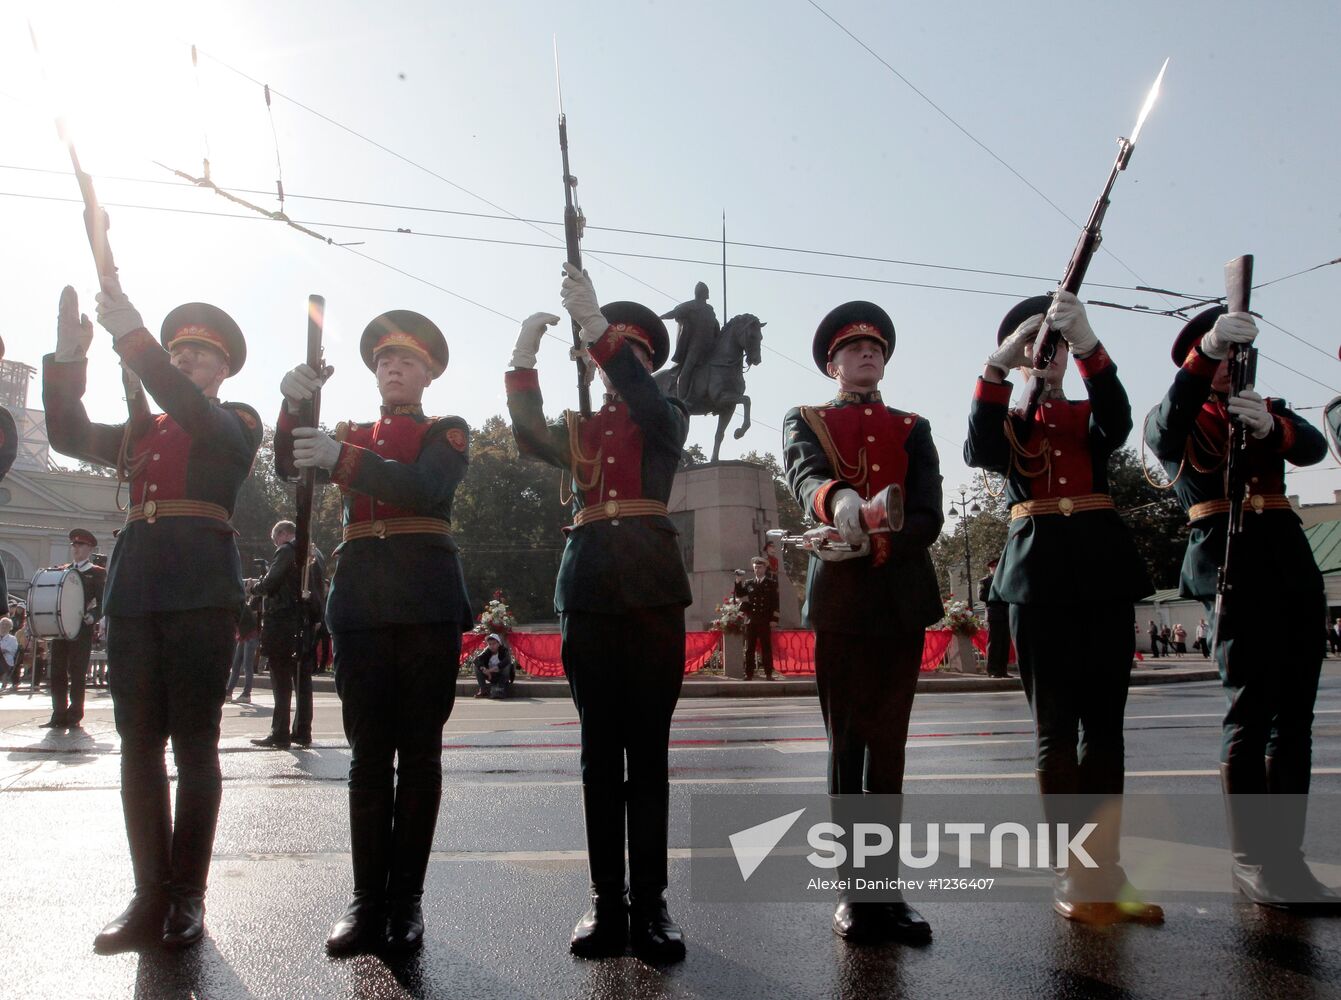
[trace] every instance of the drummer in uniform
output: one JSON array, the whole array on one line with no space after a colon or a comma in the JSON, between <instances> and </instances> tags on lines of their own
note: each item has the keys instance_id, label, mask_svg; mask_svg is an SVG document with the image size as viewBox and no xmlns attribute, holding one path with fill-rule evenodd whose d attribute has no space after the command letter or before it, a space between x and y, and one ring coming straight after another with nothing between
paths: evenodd
<instances>
[{"instance_id":1,"label":"drummer in uniform","mask_svg":"<svg viewBox=\"0 0 1341 1000\"><path fill-rule=\"evenodd\" d=\"M107 572L92 561L92 554L97 545L97 538L88 529L76 528L69 532L72 561L62 568L75 571L81 581L84 607L78 622L78 631L69 637L51 639L49 662L49 685L53 708L51 719L43 724L44 728L78 728L84 715L85 685L95 632L102 617L102 601Z\"/></svg>"},{"instance_id":2,"label":"drummer in uniform","mask_svg":"<svg viewBox=\"0 0 1341 1000\"><path fill-rule=\"evenodd\" d=\"M160 944L176 948L192 945L203 935L204 899L222 787L218 750L222 704L233 651L237 609L243 597L240 559L230 518L262 437L261 420L248 405L218 400L221 382L242 369L247 349L240 327L219 307L198 302L179 306L166 315L157 343L113 276L106 279L98 301L98 322L113 335L115 350L165 412L140 416L128 426L91 423L82 402L92 325L80 312L74 289L65 287L60 299L56 351L44 359L43 394L50 445L65 456L116 468L124 443L129 471L129 509L108 566L104 604L110 689L121 747L122 802L136 888L129 906L94 939L97 951L112 952ZM176 808L171 808L164 750L171 738L177 771Z\"/></svg>"},{"instance_id":3,"label":"drummer in uniform","mask_svg":"<svg viewBox=\"0 0 1341 1000\"><path fill-rule=\"evenodd\" d=\"M826 549L812 554L808 570L803 622L815 631L816 681L829 744L828 788L836 822L850 817L863 793L901 795L909 718L920 669L926 627L943 617L939 587L929 551L944 523L939 459L926 418L885 405L878 387L895 344L895 327L884 309L867 301L841 304L824 317L814 334L812 352L817 368L838 383L838 395L828 404L792 408L784 420L784 464L788 485L800 504L821 524L835 528L853 551ZM892 940L918 944L931 940L931 925L905 901L870 900L844 890L833 917L833 932L854 944ZM901 531L868 535L860 515L861 504L894 483L902 489L904 517Z\"/></svg>"},{"instance_id":4,"label":"drummer in uniform","mask_svg":"<svg viewBox=\"0 0 1341 1000\"><path fill-rule=\"evenodd\" d=\"M1132 605L1154 589L1130 532L1113 505L1107 474L1109 457L1126 442L1132 426L1130 405L1114 364L1090 326L1082 303L1065 291L1025 299L1007 312L974 394L964 455L966 464L1005 476L1012 520L987 600L1007 602L1022 683L1036 723L1036 776L1048 822L1077 826L1094 818L1099 824L1089 849L1099 867L1072 866L1055 881L1054 910L1067 919L1089 924L1162 922L1162 909L1139 899L1119 863L1121 801L1125 771L1123 721L1135 645ZM1008 409L1012 388L1006 378L1015 368L1025 369L1045 315L1062 340L1043 378L1047 384L1032 422ZM1061 388L1071 353L1086 386L1086 400L1067 400ZM1072 632L1063 625L1084 619L1085 627ZM1103 553L1102 561L1084 558L1086 552ZM1086 816L1069 815L1074 807L1085 808Z\"/></svg>"},{"instance_id":5,"label":"drummer in uniform","mask_svg":"<svg viewBox=\"0 0 1341 1000\"><path fill-rule=\"evenodd\" d=\"M667 911L668 755L670 724L684 676L684 610L692 600L675 528L665 507L690 423L684 404L661 393L650 375L667 361L670 340L662 321L647 306L625 301L599 306L589 276L567 263L562 295L607 391L597 411L587 418L568 411L561 427L547 423L534 362L546 327L559 317L539 312L524 321L505 381L514 435L521 453L563 469L575 512L556 582L555 606L560 616L563 666L580 719L582 796L593 905L574 927L569 950L585 958L621 955L630 942L636 954L650 962L677 962L685 956L684 936ZM625 823L628 834L628 896L625 887Z\"/></svg>"},{"instance_id":6,"label":"drummer in uniform","mask_svg":"<svg viewBox=\"0 0 1341 1000\"><path fill-rule=\"evenodd\" d=\"M285 399L278 421L275 443L277 472L291 480L304 468L322 469L343 496L343 538L327 601L326 624L333 638L335 681L350 747L349 802L354 896L326 939L327 951L335 956L380 948L403 953L420 949L424 932L422 895L441 799L442 729L453 707L462 633L473 624L456 542L450 533L451 504L468 466L468 426L461 417L426 417L422 407L423 392L448 366L448 346L439 328L417 312L396 309L378 316L364 330L360 344L363 362L375 375L382 406L376 420L337 424L334 437L316 428L297 427L297 410L325 378L303 364L286 375L280 387Z\"/></svg>"},{"instance_id":7,"label":"drummer in uniform","mask_svg":"<svg viewBox=\"0 0 1341 1000\"><path fill-rule=\"evenodd\" d=\"M1190 533L1180 581L1180 594L1201 600L1214 630L1218 571L1225 557L1229 507L1225 486L1230 418L1241 420L1247 432L1243 453L1247 496L1232 565L1233 613L1221 624L1214 651L1228 705L1224 718L1220 769L1233 855L1232 878L1236 889L1254 903L1269 907L1337 911L1341 898L1312 875L1302 853L1311 775L1313 719L1324 649L1319 627L1326 621L1327 605L1322 577L1298 517L1285 493L1286 465L1314 466L1328 454L1324 435L1279 399L1264 399L1251 388L1233 396L1227 358L1231 345L1251 345L1259 331L1251 315L1215 306L1194 315L1175 340L1172 355L1178 370L1164 399L1148 418L1144 436L1170 477L1174 491L1188 513Z\"/></svg>"}]
</instances>

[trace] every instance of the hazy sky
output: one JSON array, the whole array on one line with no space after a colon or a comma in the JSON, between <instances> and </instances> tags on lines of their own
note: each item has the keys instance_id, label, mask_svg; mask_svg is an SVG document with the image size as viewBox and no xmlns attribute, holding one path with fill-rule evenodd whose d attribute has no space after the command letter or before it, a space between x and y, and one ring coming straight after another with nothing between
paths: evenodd
<instances>
[{"instance_id":1,"label":"hazy sky","mask_svg":"<svg viewBox=\"0 0 1341 1000\"><path fill-rule=\"evenodd\" d=\"M559 221L562 208L551 37L559 36L573 169L588 219L588 266L601 299L636 298L662 313L705 279L722 313L720 247L714 243L598 231L598 226L716 239L725 209L729 240L901 261L895 263L730 246L726 309L766 320L764 364L749 375L756 427L722 454L781 450L781 417L789 406L828 399L832 386L809 361L813 328L828 309L851 298L874 299L893 315L899 339L884 387L886 400L932 421L948 491L971 478L960 459L969 399L1001 316L1017 299L1052 288L1071 253L1077 228L994 157L994 152L1077 222L1084 220L1162 59L1171 57L1163 91L1112 203L1100 253L1083 297L1163 308L1180 301L1130 290L1142 284L1206 295L1223 294L1222 262L1252 252L1262 282L1341 256L1336 176L1341 159L1341 13L1334 3L879 3L817 1L908 80L902 81L805 0L688 2L279 2L82 4L48 0L31 7L44 46L45 81L28 42L22 3L7 5L0 21L0 271L8 357L36 365L52 345L59 288L72 282L90 314L96 283L76 204L77 191L50 118L56 106L70 112L81 154L105 203L246 215L205 190L112 179L173 180L154 160L199 175L207 148L214 181L274 210L277 144L289 214L380 264L264 220L112 207L112 239L126 291L154 330L169 307L199 298L225 307L249 336L247 368L224 389L274 419L280 375L303 358L306 295L326 295L328 357L338 368L322 406L327 421L367 416L377 404L372 378L356 356L362 326L386 308L416 308L445 329L452 365L425 398L430 412L461 414L474 424L505 410L502 378L521 317L557 307L562 229L454 213ZM1335 304L1341 264L1260 289L1252 305L1303 342L1264 324L1259 387L1302 407L1322 405L1341 389ZM1091 322L1119 366L1139 422L1169 385L1175 321L1091 306ZM110 338L100 330L91 355L89 410L110 421L123 412ZM538 364L552 413L576 401L565 345L547 339ZM1333 459L1286 480L1307 502L1329 499L1341 475ZM690 439L710 448L714 419L695 417ZM261 88L227 65L274 87L272 131ZM474 301L478 306L387 268L395 267Z\"/></svg>"}]
</instances>

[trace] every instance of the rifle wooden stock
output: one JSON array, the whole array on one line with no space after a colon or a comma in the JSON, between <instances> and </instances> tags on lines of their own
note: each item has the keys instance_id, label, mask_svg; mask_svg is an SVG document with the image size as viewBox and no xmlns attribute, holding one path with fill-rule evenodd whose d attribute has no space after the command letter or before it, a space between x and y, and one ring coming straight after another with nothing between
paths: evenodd
<instances>
[{"instance_id":1,"label":"rifle wooden stock","mask_svg":"<svg viewBox=\"0 0 1341 1000\"><path fill-rule=\"evenodd\" d=\"M304 607L302 613L305 636L310 630L307 603L311 596L310 576L311 526L315 493L316 471L313 467L301 471L295 495L295 556L301 569L301 591ZM325 297L310 294L308 306L306 365L320 376L324 369L323 340ZM297 425L305 427L319 426L320 394L319 388L311 399L300 404Z\"/></svg>"},{"instance_id":2,"label":"rifle wooden stock","mask_svg":"<svg viewBox=\"0 0 1341 1000\"><path fill-rule=\"evenodd\" d=\"M581 252L582 218L576 206L574 195L577 179L571 175L569 165L566 117L561 108L558 119L558 125L562 164L565 200L564 217L564 227L567 262L580 270L582 266ZM582 416L589 417L591 412L590 390L586 367L580 357L574 360L577 368L579 409ZM573 319L571 328L574 350L581 351L584 347L581 337L579 324Z\"/></svg>"}]
</instances>

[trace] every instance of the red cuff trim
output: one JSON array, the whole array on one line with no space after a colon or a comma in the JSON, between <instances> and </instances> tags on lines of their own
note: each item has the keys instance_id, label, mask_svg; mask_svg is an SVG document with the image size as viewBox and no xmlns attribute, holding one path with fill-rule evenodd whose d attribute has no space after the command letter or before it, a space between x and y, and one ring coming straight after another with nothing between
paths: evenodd
<instances>
[{"instance_id":1,"label":"red cuff trim","mask_svg":"<svg viewBox=\"0 0 1341 1000\"><path fill-rule=\"evenodd\" d=\"M87 363L86 358L71 362L56 362L53 355L46 355L43 360L43 385L59 390L76 397L82 397L86 384Z\"/></svg>"},{"instance_id":2,"label":"red cuff trim","mask_svg":"<svg viewBox=\"0 0 1341 1000\"><path fill-rule=\"evenodd\" d=\"M511 369L505 372L505 388L508 394L520 392L539 390L538 372L533 367L524 369Z\"/></svg>"},{"instance_id":3,"label":"red cuff trim","mask_svg":"<svg viewBox=\"0 0 1341 1000\"><path fill-rule=\"evenodd\" d=\"M340 457L330 475L331 481L340 487L350 489L364 454L365 449L342 442Z\"/></svg>"},{"instance_id":4,"label":"red cuff trim","mask_svg":"<svg viewBox=\"0 0 1341 1000\"><path fill-rule=\"evenodd\" d=\"M1077 369L1083 378L1089 379L1112 367L1112 361L1101 343L1091 354L1084 358L1075 358Z\"/></svg>"},{"instance_id":5,"label":"red cuff trim","mask_svg":"<svg viewBox=\"0 0 1341 1000\"><path fill-rule=\"evenodd\" d=\"M118 339L114 342L114 350L133 367L136 362L152 349L163 350L159 344L145 328L141 328Z\"/></svg>"},{"instance_id":6,"label":"red cuff trim","mask_svg":"<svg viewBox=\"0 0 1341 1000\"><path fill-rule=\"evenodd\" d=\"M1009 383L993 383L980 376L977 380L973 400L991 404L1008 405L1011 397L1012 387Z\"/></svg>"},{"instance_id":7,"label":"red cuff trim","mask_svg":"<svg viewBox=\"0 0 1341 1000\"><path fill-rule=\"evenodd\" d=\"M1280 432L1280 440L1277 448L1281 454L1285 454L1292 450L1296 440L1297 433L1293 423L1289 420L1278 415L1273 414L1276 429Z\"/></svg>"},{"instance_id":8,"label":"red cuff trim","mask_svg":"<svg viewBox=\"0 0 1341 1000\"><path fill-rule=\"evenodd\" d=\"M299 426L298 422L299 418L298 414L293 413L289 411L288 407L285 403L281 403L280 413L276 423L276 433L290 433Z\"/></svg>"},{"instance_id":9,"label":"red cuff trim","mask_svg":"<svg viewBox=\"0 0 1341 1000\"><path fill-rule=\"evenodd\" d=\"M826 525L832 525L832 517L828 507L828 498L834 490L844 485L840 480L829 480L815 493L812 503L813 513L817 520Z\"/></svg>"},{"instance_id":10,"label":"red cuff trim","mask_svg":"<svg viewBox=\"0 0 1341 1000\"><path fill-rule=\"evenodd\" d=\"M1209 380L1215 376L1221 362L1205 354L1198 346L1194 346L1183 362L1182 369L1195 376Z\"/></svg>"},{"instance_id":11,"label":"red cuff trim","mask_svg":"<svg viewBox=\"0 0 1341 1000\"><path fill-rule=\"evenodd\" d=\"M603 367L618 350L624 339L615 329L613 324L599 339L589 345L588 349L593 360L599 365Z\"/></svg>"}]
</instances>

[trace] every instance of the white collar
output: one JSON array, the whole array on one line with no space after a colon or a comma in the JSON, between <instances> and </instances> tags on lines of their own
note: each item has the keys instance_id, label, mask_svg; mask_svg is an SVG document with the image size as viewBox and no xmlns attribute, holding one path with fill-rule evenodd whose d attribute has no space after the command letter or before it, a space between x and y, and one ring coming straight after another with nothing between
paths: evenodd
<instances>
[{"instance_id":1,"label":"white collar","mask_svg":"<svg viewBox=\"0 0 1341 1000\"><path fill-rule=\"evenodd\" d=\"M91 559L87 559L79 563L75 564L74 569L81 571L86 570L93 565Z\"/></svg>"}]
</instances>

